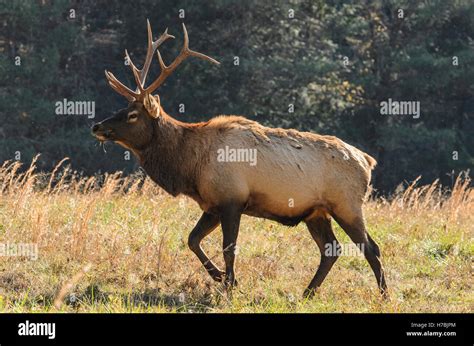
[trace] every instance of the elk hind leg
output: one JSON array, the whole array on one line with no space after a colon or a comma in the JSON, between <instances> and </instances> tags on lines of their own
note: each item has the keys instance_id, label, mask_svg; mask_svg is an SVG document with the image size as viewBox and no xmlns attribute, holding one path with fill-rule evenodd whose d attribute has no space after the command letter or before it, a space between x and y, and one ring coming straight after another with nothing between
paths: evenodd
<instances>
[{"instance_id":1,"label":"elk hind leg","mask_svg":"<svg viewBox=\"0 0 474 346\"><path fill-rule=\"evenodd\" d=\"M321 257L320 264L315 275L307 288L304 292L304 297L312 297L317 289L322 283L336 261L338 257L340 245L337 240L332 229L330 216L328 215L319 214L313 218L306 220L306 224L313 238L317 244L321 253Z\"/></svg>"},{"instance_id":2,"label":"elk hind leg","mask_svg":"<svg viewBox=\"0 0 474 346\"><path fill-rule=\"evenodd\" d=\"M379 289L383 297L387 297L388 295L384 271L381 261L380 249L374 240L371 238L366 229L365 223L361 208L354 213L350 213L344 217L341 217L342 213L336 214L332 214L334 218L341 227L348 235L351 239L359 248L363 253L373 271L376 278Z\"/></svg>"}]
</instances>

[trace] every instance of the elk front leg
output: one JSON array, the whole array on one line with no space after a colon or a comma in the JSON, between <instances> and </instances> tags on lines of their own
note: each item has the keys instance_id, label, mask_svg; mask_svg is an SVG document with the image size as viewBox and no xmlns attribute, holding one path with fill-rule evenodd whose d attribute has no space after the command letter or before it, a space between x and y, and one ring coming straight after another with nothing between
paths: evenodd
<instances>
[{"instance_id":1,"label":"elk front leg","mask_svg":"<svg viewBox=\"0 0 474 346\"><path fill-rule=\"evenodd\" d=\"M237 283L234 272L234 267L236 244L239 230L241 215L241 210L240 206L234 205L229 205L221 209L221 222L223 234L223 254L226 267L225 274L225 283L228 288L235 286Z\"/></svg>"},{"instance_id":2,"label":"elk front leg","mask_svg":"<svg viewBox=\"0 0 474 346\"><path fill-rule=\"evenodd\" d=\"M202 239L212 232L219 224L219 217L216 215L214 215L204 212L200 219L190 234L188 240L188 245L191 250L195 253L207 271L210 275L215 281L222 282L224 276L224 272L217 268L202 249L200 245Z\"/></svg>"}]
</instances>

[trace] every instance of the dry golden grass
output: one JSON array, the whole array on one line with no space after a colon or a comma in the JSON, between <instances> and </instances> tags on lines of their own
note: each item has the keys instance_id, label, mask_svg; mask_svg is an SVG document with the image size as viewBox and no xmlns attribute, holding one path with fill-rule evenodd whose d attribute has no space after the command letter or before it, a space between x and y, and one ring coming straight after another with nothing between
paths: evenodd
<instances>
[{"instance_id":1,"label":"dry golden grass","mask_svg":"<svg viewBox=\"0 0 474 346\"><path fill-rule=\"evenodd\" d=\"M187 236L201 214L195 202L183 197L174 199L164 193L149 180L140 175L122 177L121 173L85 178L63 167L63 161L50 174L38 174L35 169L36 158L28 170L20 172L20 163L7 161L0 169L0 244L38 244L38 259L6 255L0 258L0 312L52 311L106 312L141 311L272 312L470 312L474 308L472 273L473 246L474 192L467 174L460 175L451 191L444 190L438 183L418 187L415 182L389 199L371 197L365 208L369 231L380 245L392 299L384 301L379 296L373 275L363 257L340 257L314 299L305 301L301 296L319 263L319 252L303 223L291 229L266 220L243 217L236 268L239 285L232 297L227 296L222 287L210 279L195 256L187 247ZM216 231L203 241L203 247L222 268L221 233ZM336 234L341 243L348 244L350 240L337 225Z\"/></svg>"}]
</instances>

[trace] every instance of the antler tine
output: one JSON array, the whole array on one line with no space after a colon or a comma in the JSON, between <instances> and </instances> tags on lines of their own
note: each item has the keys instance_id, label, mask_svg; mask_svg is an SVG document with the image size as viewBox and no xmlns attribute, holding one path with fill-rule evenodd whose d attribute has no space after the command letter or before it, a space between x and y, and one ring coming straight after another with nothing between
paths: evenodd
<instances>
[{"instance_id":1,"label":"antler tine","mask_svg":"<svg viewBox=\"0 0 474 346\"><path fill-rule=\"evenodd\" d=\"M133 91L119 81L111 72L107 71L106 72L106 76L110 85L118 92L125 96L128 96L135 97L139 95Z\"/></svg>"},{"instance_id":2,"label":"antler tine","mask_svg":"<svg viewBox=\"0 0 474 346\"><path fill-rule=\"evenodd\" d=\"M180 53L170 65L166 66L163 61L162 57L158 49L156 50L161 69L161 72L159 76L149 87L145 88L144 92L149 94L158 88L165 80L187 57L192 56L205 60L215 64L220 64L218 61L204 54L189 49L189 39L187 31L184 23L183 22L184 41L182 49Z\"/></svg>"},{"instance_id":3,"label":"antler tine","mask_svg":"<svg viewBox=\"0 0 474 346\"><path fill-rule=\"evenodd\" d=\"M192 56L205 60L210 61L210 62L215 64L220 65L220 62L206 55L193 50L189 49L189 40L187 30L184 24L185 23L182 23L184 34L184 40L185 48L189 55Z\"/></svg>"},{"instance_id":4,"label":"antler tine","mask_svg":"<svg viewBox=\"0 0 474 346\"><path fill-rule=\"evenodd\" d=\"M168 34L168 28L166 28L163 34L155 41L153 41L153 36L151 26L149 21L147 18L148 45L146 58L142 69L138 70L140 78L141 85L143 86L145 82L147 75L155 50L164 42L168 39L174 39L175 36Z\"/></svg>"},{"instance_id":5,"label":"antler tine","mask_svg":"<svg viewBox=\"0 0 474 346\"><path fill-rule=\"evenodd\" d=\"M135 66L130 57L127 50L125 50L125 55L128 61L131 68L137 85L137 89L136 91L140 93L143 92L143 85L141 79L140 73L141 71Z\"/></svg>"},{"instance_id":6,"label":"antler tine","mask_svg":"<svg viewBox=\"0 0 474 346\"><path fill-rule=\"evenodd\" d=\"M120 94L126 97L129 101L133 101L133 100L138 98L139 94L133 91L123 84L110 72L106 70L105 69L105 74L110 86L116 91Z\"/></svg>"}]
</instances>

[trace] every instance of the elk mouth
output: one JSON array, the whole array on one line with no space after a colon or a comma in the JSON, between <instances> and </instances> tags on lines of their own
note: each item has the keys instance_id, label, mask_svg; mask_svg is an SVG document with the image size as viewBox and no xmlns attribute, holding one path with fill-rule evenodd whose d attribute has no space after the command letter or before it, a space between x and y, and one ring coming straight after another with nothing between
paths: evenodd
<instances>
[{"instance_id":1,"label":"elk mouth","mask_svg":"<svg viewBox=\"0 0 474 346\"><path fill-rule=\"evenodd\" d=\"M95 135L96 139L101 142L104 142L112 140L112 138L108 135Z\"/></svg>"},{"instance_id":2,"label":"elk mouth","mask_svg":"<svg viewBox=\"0 0 474 346\"><path fill-rule=\"evenodd\" d=\"M100 128L100 126L96 127L95 125L92 129L92 134L95 138L101 142L109 141L113 141L114 139L114 134L112 130L104 129Z\"/></svg>"}]
</instances>

